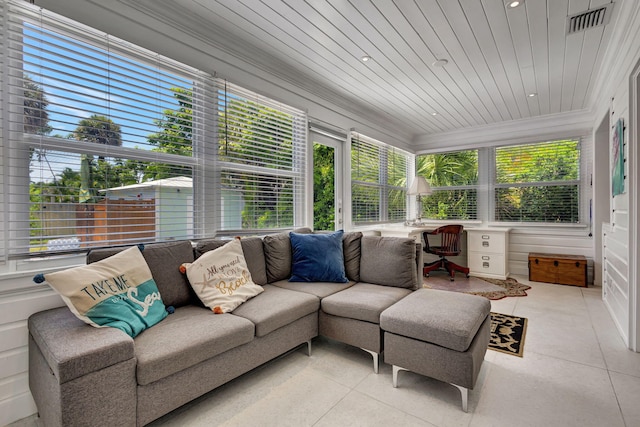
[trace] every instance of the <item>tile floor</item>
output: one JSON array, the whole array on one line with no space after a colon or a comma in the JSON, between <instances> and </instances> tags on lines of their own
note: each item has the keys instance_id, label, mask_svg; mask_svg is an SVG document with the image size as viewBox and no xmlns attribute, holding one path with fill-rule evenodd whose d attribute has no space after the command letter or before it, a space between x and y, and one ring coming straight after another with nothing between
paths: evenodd
<instances>
[{"instance_id":1,"label":"tile floor","mask_svg":"<svg viewBox=\"0 0 640 427\"><path fill-rule=\"evenodd\" d=\"M627 351L601 300L601 288L593 287L586 289L532 282L529 296L492 301L492 311L529 318L523 358L488 350L475 390L469 394L469 413L461 412L459 391L454 387L410 372L400 372L398 389L391 387L391 366L382 363L379 375L373 374L371 357L361 350L322 338L314 339L312 357L301 347L231 382L152 423L152 427L171 426L428 426L582 426L640 426L640 354ZM26 419L11 426L23 427L40 425L36 419ZM528 283L526 279L518 277L519 282Z\"/></svg>"}]
</instances>

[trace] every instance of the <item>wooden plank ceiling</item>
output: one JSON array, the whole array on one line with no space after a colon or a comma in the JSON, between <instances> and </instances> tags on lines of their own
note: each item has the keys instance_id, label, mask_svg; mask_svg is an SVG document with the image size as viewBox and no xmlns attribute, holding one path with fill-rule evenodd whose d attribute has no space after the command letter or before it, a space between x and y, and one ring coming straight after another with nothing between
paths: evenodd
<instances>
[{"instance_id":1,"label":"wooden plank ceiling","mask_svg":"<svg viewBox=\"0 0 640 427\"><path fill-rule=\"evenodd\" d=\"M610 39L617 9L614 4L606 11L610 23L567 35L566 24L568 16L622 0L524 0L520 6L512 8L500 0L140 0L138 4L182 26L227 46L229 50L274 74L340 106L401 128L414 137L481 125L565 112L588 109L601 64ZM449 61L445 66L433 65L440 58ZM372 58L366 62L360 60L365 54Z\"/></svg>"}]
</instances>

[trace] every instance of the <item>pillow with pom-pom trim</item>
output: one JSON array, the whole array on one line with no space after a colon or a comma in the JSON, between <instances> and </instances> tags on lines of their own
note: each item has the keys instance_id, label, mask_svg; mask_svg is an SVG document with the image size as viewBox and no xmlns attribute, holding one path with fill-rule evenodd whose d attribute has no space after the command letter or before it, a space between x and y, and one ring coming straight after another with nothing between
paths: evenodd
<instances>
[{"instance_id":1,"label":"pillow with pom-pom trim","mask_svg":"<svg viewBox=\"0 0 640 427\"><path fill-rule=\"evenodd\" d=\"M179 270L186 274L193 289L204 305L210 308L215 314L230 313L237 307L247 300L261 293L265 289L254 283L249 272L240 241L239 239L234 239L223 246L205 253L192 263L183 263Z\"/></svg>"},{"instance_id":2,"label":"pillow with pom-pom trim","mask_svg":"<svg viewBox=\"0 0 640 427\"><path fill-rule=\"evenodd\" d=\"M37 283L46 282L58 293L75 316L86 323L96 327L113 327L121 330L133 337L165 318L167 313L159 291L140 249L137 245L95 263L61 271L36 275L33 280Z\"/></svg>"}]
</instances>

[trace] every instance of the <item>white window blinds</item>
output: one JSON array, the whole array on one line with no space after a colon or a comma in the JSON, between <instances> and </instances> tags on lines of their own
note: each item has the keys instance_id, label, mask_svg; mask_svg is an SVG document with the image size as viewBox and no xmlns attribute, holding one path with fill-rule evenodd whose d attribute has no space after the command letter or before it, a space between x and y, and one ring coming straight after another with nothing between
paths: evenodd
<instances>
[{"instance_id":1,"label":"white window blinds","mask_svg":"<svg viewBox=\"0 0 640 427\"><path fill-rule=\"evenodd\" d=\"M304 224L306 153L307 118L304 112L269 99L235 85L225 82L220 84L217 97L218 107L218 157L220 173L218 185L222 193L220 208L220 230L224 232L253 231L293 228Z\"/></svg>"},{"instance_id":2,"label":"white window blinds","mask_svg":"<svg viewBox=\"0 0 640 427\"><path fill-rule=\"evenodd\" d=\"M496 221L517 222L580 223L581 175L580 158L582 145L578 139L563 140L501 147L495 149L495 204L494 213Z\"/></svg>"},{"instance_id":3,"label":"white window blinds","mask_svg":"<svg viewBox=\"0 0 640 427\"><path fill-rule=\"evenodd\" d=\"M6 234L2 242L10 256L75 251L92 247L189 238L203 234L202 226L194 214L194 176L205 163L193 153L206 153L204 133L215 129L214 84L211 76L98 31L23 2L8 1L2 41L6 89L2 102L3 125L8 126L3 135L3 179L9 200L3 200Z\"/></svg>"},{"instance_id":4,"label":"white window blinds","mask_svg":"<svg viewBox=\"0 0 640 427\"><path fill-rule=\"evenodd\" d=\"M373 223L405 221L407 215L407 180L411 163L409 153L403 151L357 133L353 133L351 139L351 174L352 196L352 222L357 225Z\"/></svg>"},{"instance_id":5,"label":"white window blinds","mask_svg":"<svg viewBox=\"0 0 640 427\"><path fill-rule=\"evenodd\" d=\"M417 174L426 178L432 188L432 194L421 198L423 209L423 217L428 219L449 220L478 220L478 150L466 150L456 152L422 155L417 157Z\"/></svg>"}]
</instances>

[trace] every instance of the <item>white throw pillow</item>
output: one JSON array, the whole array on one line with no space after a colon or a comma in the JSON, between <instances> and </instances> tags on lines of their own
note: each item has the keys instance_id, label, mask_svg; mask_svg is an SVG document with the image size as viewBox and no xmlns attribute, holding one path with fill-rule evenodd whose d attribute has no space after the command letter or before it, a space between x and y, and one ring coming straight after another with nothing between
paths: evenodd
<instances>
[{"instance_id":1,"label":"white throw pillow","mask_svg":"<svg viewBox=\"0 0 640 427\"><path fill-rule=\"evenodd\" d=\"M186 271L187 276L192 287L204 305L212 309L217 314L230 312L250 298L259 294L265 289L254 283L249 272L239 238L234 240L217 249L206 252L192 263L184 263L181 268Z\"/></svg>"},{"instance_id":2,"label":"white throw pillow","mask_svg":"<svg viewBox=\"0 0 640 427\"><path fill-rule=\"evenodd\" d=\"M167 313L156 284L149 268L139 248L135 246L102 260L85 266L76 267L62 271L44 274L44 279L59 293L66 304L78 318L95 327L109 326L120 329L132 337L136 336L145 329L154 325L166 317Z\"/></svg>"}]
</instances>

